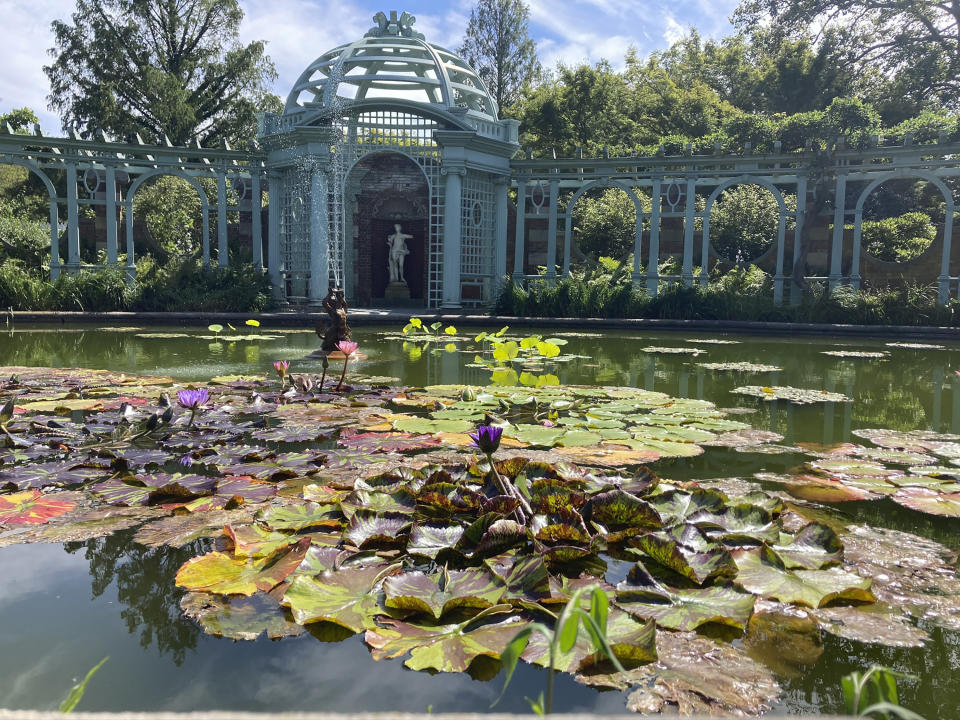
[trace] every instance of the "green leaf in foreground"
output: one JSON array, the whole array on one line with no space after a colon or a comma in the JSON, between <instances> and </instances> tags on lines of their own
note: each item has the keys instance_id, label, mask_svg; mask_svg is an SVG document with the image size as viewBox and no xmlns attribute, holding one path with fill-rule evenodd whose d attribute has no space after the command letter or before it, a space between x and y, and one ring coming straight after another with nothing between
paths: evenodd
<instances>
[{"instance_id":1,"label":"green leaf in foreground","mask_svg":"<svg viewBox=\"0 0 960 720\"><path fill-rule=\"evenodd\" d=\"M356 633L377 627L373 619L384 612L379 604L379 586L382 578L397 570L399 566L374 565L369 567L343 569L332 573L325 573L317 578L298 576L292 581L281 603L290 608L297 623L304 624L322 622L334 623Z\"/></svg>"},{"instance_id":2,"label":"green leaf in foreground","mask_svg":"<svg viewBox=\"0 0 960 720\"><path fill-rule=\"evenodd\" d=\"M91 679L109 659L109 656L102 659L99 663L89 670L84 679L79 683L73 686L64 701L60 705L58 710L62 713L71 713L83 697L87 685Z\"/></svg>"}]
</instances>

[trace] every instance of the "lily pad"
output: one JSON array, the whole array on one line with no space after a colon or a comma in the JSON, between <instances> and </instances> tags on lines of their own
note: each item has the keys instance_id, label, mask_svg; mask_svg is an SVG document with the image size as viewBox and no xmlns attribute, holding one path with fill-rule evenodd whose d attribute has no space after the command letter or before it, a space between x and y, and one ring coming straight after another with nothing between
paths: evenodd
<instances>
[{"instance_id":1,"label":"lily pad","mask_svg":"<svg viewBox=\"0 0 960 720\"><path fill-rule=\"evenodd\" d=\"M388 607L425 613L439 621L444 614L459 608L485 609L497 604L504 593L504 585L488 572L477 568L468 570L443 572L430 575L417 571L406 572L387 578L384 582L385 605Z\"/></svg>"},{"instance_id":2,"label":"lily pad","mask_svg":"<svg viewBox=\"0 0 960 720\"><path fill-rule=\"evenodd\" d=\"M237 559L220 552L213 552L188 561L177 573L176 584L189 590L249 596L260 590L268 592L278 585L298 567L310 543L307 537L291 546L281 548L273 554L259 559Z\"/></svg>"},{"instance_id":3,"label":"lily pad","mask_svg":"<svg viewBox=\"0 0 960 720\"><path fill-rule=\"evenodd\" d=\"M284 610L272 594L258 593L250 597L223 596L197 592L185 594L180 604L185 616L197 621L207 634L237 640L254 640L265 634L270 639L299 636L306 628L288 618Z\"/></svg>"},{"instance_id":4,"label":"lily pad","mask_svg":"<svg viewBox=\"0 0 960 720\"><path fill-rule=\"evenodd\" d=\"M350 568L324 574L316 578L299 575L293 579L285 593L282 604L290 608L296 621L300 624L323 622L333 623L356 633L369 629L377 628L374 618L384 612L379 603L379 589L384 577L398 571L400 566L373 565L368 567Z\"/></svg>"},{"instance_id":5,"label":"lily pad","mask_svg":"<svg viewBox=\"0 0 960 720\"><path fill-rule=\"evenodd\" d=\"M65 514L77 507L75 503L59 499L56 494L44 494L36 490L30 490L6 495L0 495L0 525L39 525L48 523L51 519Z\"/></svg>"},{"instance_id":6,"label":"lily pad","mask_svg":"<svg viewBox=\"0 0 960 720\"><path fill-rule=\"evenodd\" d=\"M804 389L785 386L770 387L766 386L742 386L730 391L734 393L759 398L765 401L782 400L796 404L810 404L824 402L852 402L852 399L844 395L823 390Z\"/></svg>"},{"instance_id":7,"label":"lily pad","mask_svg":"<svg viewBox=\"0 0 960 720\"><path fill-rule=\"evenodd\" d=\"M727 371L748 373L771 372L778 372L784 369L778 366L765 364L746 362L728 362L726 363L698 363L697 365L707 370L716 371Z\"/></svg>"}]
</instances>

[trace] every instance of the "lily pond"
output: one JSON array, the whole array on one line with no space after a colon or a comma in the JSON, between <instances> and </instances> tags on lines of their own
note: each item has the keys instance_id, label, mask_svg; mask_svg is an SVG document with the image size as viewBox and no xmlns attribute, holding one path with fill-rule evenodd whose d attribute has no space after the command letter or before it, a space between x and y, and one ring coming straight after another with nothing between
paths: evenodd
<instances>
[{"instance_id":1,"label":"lily pond","mask_svg":"<svg viewBox=\"0 0 960 720\"><path fill-rule=\"evenodd\" d=\"M315 332L264 327L236 329L18 327L2 333L0 357L0 707L51 710L102 657L110 658L88 685L80 710L178 710L486 712L504 688L499 657L515 634L536 622L550 627L579 588L599 587L607 599L606 636L622 672L583 633L555 659L554 712L829 713L842 710L840 676L878 663L917 677L899 682L901 704L929 718L952 716L960 703L960 585L955 566L960 519L960 344L934 341L633 332L584 333L415 326L353 329L359 350L347 359L334 353L325 374ZM496 711L525 712L546 684L549 643L534 634ZM504 429L490 462L470 437L481 424Z\"/></svg>"}]
</instances>

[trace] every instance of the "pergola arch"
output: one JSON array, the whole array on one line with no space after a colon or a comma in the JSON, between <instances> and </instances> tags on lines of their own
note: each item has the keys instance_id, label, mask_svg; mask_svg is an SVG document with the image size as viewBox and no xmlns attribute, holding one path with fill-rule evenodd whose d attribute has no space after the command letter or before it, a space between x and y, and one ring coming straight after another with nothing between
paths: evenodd
<instances>
[{"instance_id":1,"label":"pergola arch","mask_svg":"<svg viewBox=\"0 0 960 720\"><path fill-rule=\"evenodd\" d=\"M641 256L642 230L643 211L642 204L634 189L627 183L611 178L603 178L586 183L576 190L567 205L565 216L564 245L563 275L568 276L570 271L572 232L573 211L577 202L583 194L595 188L602 187L615 187L624 191L636 207L636 214L634 244L634 272L638 274Z\"/></svg>"},{"instance_id":2,"label":"pergola arch","mask_svg":"<svg viewBox=\"0 0 960 720\"><path fill-rule=\"evenodd\" d=\"M914 179L928 181L939 190L945 201L944 224L940 274L938 278L938 298L940 303L944 303L949 295L949 264L951 251L953 222L955 210L955 204L952 193L940 177L923 169L899 169L875 179L868 183L858 197L855 207L851 273L851 282L853 286L859 288L861 281L860 270L861 258L863 208L869 195L885 182L898 179Z\"/></svg>"},{"instance_id":3,"label":"pergola arch","mask_svg":"<svg viewBox=\"0 0 960 720\"><path fill-rule=\"evenodd\" d=\"M48 192L49 206L49 217L51 241L50 269L51 279L55 279L59 276L60 270L59 243L59 219L57 197L57 192L51 180L39 167L30 161L7 157L0 157L0 164L5 164L23 167L33 174L40 178Z\"/></svg>"},{"instance_id":4,"label":"pergola arch","mask_svg":"<svg viewBox=\"0 0 960 720\"><path fill-rule=\"evenodd\" d=\"M140 175L130 186L124 204L126 211L126 229L127 263L128 274L132 276L135 272L134 257L134 227L133 206L137 191L147 181L158 176L169 176L183 178L194 188L200 197L202 222L202 260L204 268L210 266L209 210L210 204L205 190L196 178L182 171L172 168L157 168Z\"/></svg>"},{"instance_id":5,"label":"pergola arch","mask_svg":"<svg viewBox=\"0 0 960 720\"><path fill-rule=\"evenodd\" d=\"M766 178L748 174L729 179L716 186L707 199L704 207L703 216L701 259L701 284L706 287L708 280L709 269L708 265L710 244L710 218L713 205L722 192L737 185L756 185L764 188L771 192L777 201L779 208L779 213L776 244L776 275L782 278L785 250L786 217L787 213L785 200L779 188Z\"/></svg>"}]
</instances>

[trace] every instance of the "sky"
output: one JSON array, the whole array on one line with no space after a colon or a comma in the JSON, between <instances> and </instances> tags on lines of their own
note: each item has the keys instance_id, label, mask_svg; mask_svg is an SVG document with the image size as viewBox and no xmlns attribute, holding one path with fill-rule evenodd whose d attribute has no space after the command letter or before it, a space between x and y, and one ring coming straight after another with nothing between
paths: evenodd
<instances>
[{"instance_id":1,"label":"sky","mask_svg":"<svg viewBox=\"0 0 960 720\"><path fill-rule=\"evenodd\" d=\"M728 20L738 0L527 0L531 15L530 30L542 62L546 67L606 59L619 68L629 47L636 47L641 56L670 44L692 26L708 37L720 37L733 31ZM390 11L391 5L378 0L239 0L246 15L241 26L241 41L264 40L279 74L272 90L283 99L303 69L315 58L336 45L359 38L372 26L372 17L378 10ZM48 83L41 67L51 61L46 51L54 45L50 25L54 19L68 20L75 6L74 0L0 0L4 22L0 28L3 63L0 73L0 114L24 105L35 110L47 135L61 133L60 118L47 110ZM410 0L392 5L398 11L406 10L417 16L416 28L425 34L428 41L453 49L460 45L474 0Z\"/></svg>"}]
</instances>

